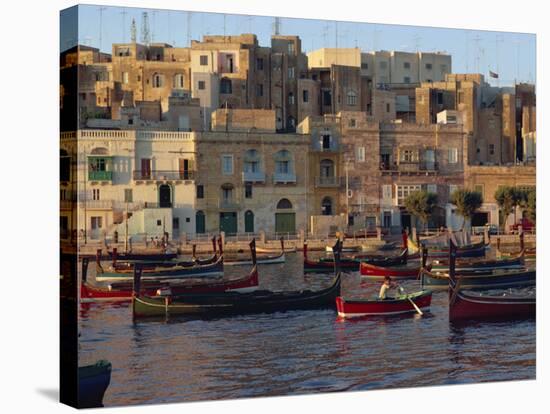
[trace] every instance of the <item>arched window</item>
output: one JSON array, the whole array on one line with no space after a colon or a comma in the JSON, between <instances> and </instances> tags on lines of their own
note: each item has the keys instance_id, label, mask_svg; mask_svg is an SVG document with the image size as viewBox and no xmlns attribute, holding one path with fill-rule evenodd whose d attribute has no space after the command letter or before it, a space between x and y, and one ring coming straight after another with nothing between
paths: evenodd
<instances>
[{"instance_id":1,"label":"arched window","mask_svg":"<svg viewBox=\"0 0 550 414\"><path fill-rule=\"evenodd\" d=\"M292 209L292 204L288 199L284 198L277 203L277 209Z\"/></svg>"},{"instance_id":2,"label":"arched window","mask_svg":"<svg viewBox=\"0 0 550 414\"><path fill-rule=\"evenodd\" d=\"M245 151L244 160L244 172L252 173L256 173L260 171L260 156L257 150L253 149Z\"/></svg>"},{"instance_id":3,"label":"arched window","mask_svg":"<svg viewBox=\"0 0 550 414\"><path fill-rule=\"evenodd\" d=\"M164 86L164 75L157 73L156 72L153 76L153 82L152 80L153 86L153 88L159 88Z\"/></svg>"},{"instance_id":4,"label":"arched window","mask_svg":"<svg viewBox=\"0 0 550 414\"><path fill-rule=\"evenodd\" d=\"M220 84L220 93L223 94L231 94L232 92L232 84L231 79L225 77L221 79Z\"/></svg>"},{"instance_id":5,"label":"arched window","mask_svg":"<svg viewBox=\"0 0 550 414\"><path fill-rule=\"evenodd\" d=\"M349 91L347 94L347 104L351 106L355 106L357 103L357 96L355 92L353 91Z\"/></svg>"},{"instance_id":6,"label":"arched window","mask_svg":"<svg viewBox=\"0 0 550 414\"><path fill-rule=\"evenodd\" d=\"M173 84L173 88L178 89L183 89L184 87L184 74L182 73L178 73L174 75Z\"/></svg>"},{"instance_id":7,"label":"arched window","mask_svg":"<svg viewBox=\"0 0 550 414\"><path fill-rule=\"evenodd\" d=\"M332 215L332 198L330 197L324 197L322 201L321 210L322 215Z\"/></svg>"}]
</instances>

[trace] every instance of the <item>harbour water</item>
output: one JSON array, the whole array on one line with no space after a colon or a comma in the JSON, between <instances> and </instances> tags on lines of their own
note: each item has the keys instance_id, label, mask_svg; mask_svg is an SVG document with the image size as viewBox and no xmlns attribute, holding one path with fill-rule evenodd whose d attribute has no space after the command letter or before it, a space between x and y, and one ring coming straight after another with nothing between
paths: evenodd
<instances>
[{"instance_id":1,"label":"harbour water","mask_svg":"<svg viewBox=\"0 0 550 414\"><path fill-rule=\"evenodd\" d=\"M431 310L422 316L416 315L350 320L339 320L334 309L295 311L202 319L174 318L133 322L129 304L99 303L81 305L80 320L80 365L107 358L113 365L111 382L103 401L105 406L224 399L260 396L291 395L320 392L346 391L510 380L535 379L536 370L536 328L534 320L495 322L475 322L458 326L448 322L448 296L446 292L434 292ZM332 275L303 275L301 254L287 254L286 264L260 266L260 288L279 290L319 289L330 284ZM342 295L357 297L375 295L380 282L362 281L358 273L345 274L342 289ZM247 266L226 267L226 277L235 278L250 270ZM411 281L403 284L409 293L419 288L418 282Z\"/></svg>"}]
</instances>

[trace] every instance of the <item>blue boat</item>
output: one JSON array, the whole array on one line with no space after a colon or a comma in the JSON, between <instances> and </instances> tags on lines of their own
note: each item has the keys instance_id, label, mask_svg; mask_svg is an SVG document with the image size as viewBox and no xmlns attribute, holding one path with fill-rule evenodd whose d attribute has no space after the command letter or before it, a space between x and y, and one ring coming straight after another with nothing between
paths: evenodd
<instances>
[{"instance_id":1,"label":"blue boat","mask_svg":"<svg viewBox=\"0 0 550 414\"><path fill-rule=\"evenodd\" d=\"M456 278L461 280L461 288L466 289L486 289L509 288L534 285L536 282L536 269L506 269L502 270L498 270L484 271L475 272L461 275L457 273ZM423 287L432 290L445 290L449 288L449 277L448 273L436 273L423 268L421 271L421 282Z\"/></svg>"},{"instance_id":2,"label":"blue boat","mask_svg":"<svg viewBox=\"0 0 550 414\"><path fill-rule=\"evenodd\" d=\"M102 407L104 394L109 385L111 377L112 366L110 362L105 360L100 360L94 364L80 367L78 369L78 408L85 408Z\"/></svg>"}]
</instances>

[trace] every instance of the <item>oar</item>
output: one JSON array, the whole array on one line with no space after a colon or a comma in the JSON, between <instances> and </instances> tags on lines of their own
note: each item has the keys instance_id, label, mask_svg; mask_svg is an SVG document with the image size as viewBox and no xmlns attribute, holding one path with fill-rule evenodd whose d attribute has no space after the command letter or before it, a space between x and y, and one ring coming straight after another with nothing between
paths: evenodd
<instances>
[{"instance_id":1,"label":"oar","mask_svg":"<svg viewBox=\"0 0 550 414\"><path fill-rule=\"evenodd\" d=\"M404 287L399 286L399 290L400 292L405 294L408 300L413 306L418 313L418 314L422 316L423 314L423 313L420 309L408 295L403 288Z\"/></svg>"}]
</instances>

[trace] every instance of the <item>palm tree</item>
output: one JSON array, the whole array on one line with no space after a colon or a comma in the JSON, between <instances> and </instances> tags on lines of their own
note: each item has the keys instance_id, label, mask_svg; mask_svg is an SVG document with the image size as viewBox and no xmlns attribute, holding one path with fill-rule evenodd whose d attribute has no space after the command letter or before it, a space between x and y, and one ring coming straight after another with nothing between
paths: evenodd
<instances>
[{"instance_id":1,"label":"palm tree","mask_svg":"<svg viewBox=\"0 0 550 414\"><path fill-rule=\"evenodd\" d=\"M463 217L463 222L461 228L463 230L467 219L471 219L476 211L480 208L483 203L483 199L482 194L478 192L465 189L458 189L452 193L450 198L450 202L456 206L456 211L459 215Z\"/></svg>"},{"instance_id":2,"label":"palm tree","mask_svg":"<svg viewBox=\"0 0 550 414\"><path fill-rule=\"evenodd\" d=\"M405 207L409 213L419 219L425 227L429 219L433 212L435 206L437 205L438 199L436 194L425 191L417 191L408 195L404 201Z\"/></svg>"}]
</instances>

